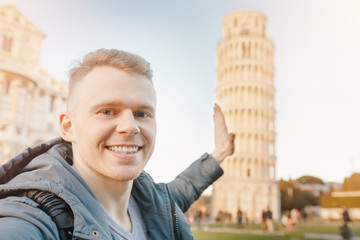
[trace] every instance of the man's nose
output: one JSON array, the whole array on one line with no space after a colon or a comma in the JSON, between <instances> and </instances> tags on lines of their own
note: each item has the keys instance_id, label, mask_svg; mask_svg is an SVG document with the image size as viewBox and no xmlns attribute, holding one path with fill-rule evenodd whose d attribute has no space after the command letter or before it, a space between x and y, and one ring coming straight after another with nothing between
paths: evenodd
<instances>
[{"instance_id":1,"label":"man's nose","mask_svg":"<svg viewBox=\"0 0 360 240\"><path fill-rule=\"evenodd\" d=\"M136 134L140 132L140 127L139 129L138 123L134 116L133 112L131 110L127 110L123 112L119 117L116 129L117 132L120 133L130 135Z\"/></svg>"}]
</instances>

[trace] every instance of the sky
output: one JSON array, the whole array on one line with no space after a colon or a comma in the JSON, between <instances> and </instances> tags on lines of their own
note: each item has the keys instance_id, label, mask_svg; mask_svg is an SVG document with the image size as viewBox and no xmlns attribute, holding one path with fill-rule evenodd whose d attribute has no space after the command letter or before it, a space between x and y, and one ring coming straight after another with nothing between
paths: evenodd
<instances>
[{"instance_id":1,"label":"sky","mask_svg":"<svg viewBox=\"0 0 360 240\"><path fill-rule=\"evenodd\" d=\"M342 182L354 172L360 172L360 29L360 1L356 0L186 0L179 1L163 0L136 0L132 1L118 0L0 0L1 6L11 2L46 35L42 43L41 66L59 81L67 82L67 72L73 61L81 58L84 54L99 48L116 48L139 54L151 63L154 74L153 80L158 96L157 114L158 130L154 153L145 170L151 174L155 181L169 181L205 152L211 153L214 147L212 114L215 100L216 72L216 47L223 39L222 19L229 13L240 10L249 9L261 11L267 17L266 34L275 46L274 57L275 72L276 144L276 179L295 179L304 175L312 175L327 181Z\"/></svg>"}]
</instances>

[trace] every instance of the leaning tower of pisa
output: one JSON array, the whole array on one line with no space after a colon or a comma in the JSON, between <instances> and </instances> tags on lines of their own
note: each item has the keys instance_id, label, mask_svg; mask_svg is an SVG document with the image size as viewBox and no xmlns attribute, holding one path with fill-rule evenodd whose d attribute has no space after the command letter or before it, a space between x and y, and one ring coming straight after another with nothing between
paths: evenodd
<instances>
[{"instance_id":1,"label":"leaning tower of pisa","mask_svg":"<svg viewBox=\"0 0 360 240\"><path fill-rule=\"evenodd\" d=\"M235 153L223 162L224 176L215 183L213 189L212 216L216 217L220 211L232 214L234 222L238 208L248 215L249 220L257 221L261 219L262 211L269 206L275 219L279 219L280 209L280 195L275 173L276 162L275 151L275 136L274 81L273 44L266 36L265 30L266 18L261 12L250 10L241 10L227 15L223 21L224 40L217 46L217 76L216 97L222 108L230 131L236 133L235 144Z\"/></svg>"}]
</instances>

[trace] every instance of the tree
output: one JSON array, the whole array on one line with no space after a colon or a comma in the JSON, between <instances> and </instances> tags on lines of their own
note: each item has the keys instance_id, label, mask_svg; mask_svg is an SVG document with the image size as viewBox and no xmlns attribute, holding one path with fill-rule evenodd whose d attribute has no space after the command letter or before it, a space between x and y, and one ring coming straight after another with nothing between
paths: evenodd
<instances>
[{"instance_id":1,"label":"tree","mask_svg":"<svg viewBox=\"0 0 360 240\"><path fill-rule=\"evenodd\" d=\"M298 183L296 179L296 181L289 180L289 181L280 180L279 183L281 198L281 210L284 211L288 209L296 208L300 210L304 208L305 206L310 205L319 205L320 203L320 197L319 197L315 195L310 191L306 190L302 190L298 187ZM319 182L316 177L311 177L307 176L309 177L303 178L308 182L312 182L314 181ZM321 182L323 181L320 178Z\"/></svg>"},{"instance_id":2,"label":"tree","mask_svg":"<svg viewBox=\"0 0 360 240\"><path fill-rule=\"evenodd\" d=\"M295 180L295 182L296 182L300 184L324 184L323 180L319 178L312 176L305 176L307 175L303 176Z\"/></svg>"}]
</instances>

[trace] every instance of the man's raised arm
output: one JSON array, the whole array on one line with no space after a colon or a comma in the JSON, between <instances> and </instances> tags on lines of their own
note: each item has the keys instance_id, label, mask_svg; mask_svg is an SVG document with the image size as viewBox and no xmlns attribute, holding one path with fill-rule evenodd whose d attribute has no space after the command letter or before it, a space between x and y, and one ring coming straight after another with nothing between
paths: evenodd
<instances>
[{"instance_id":1,"label":"man's raised arm","mask_svg":"<svg viewBox=\"0 0 360 240\"><path fill-rule=\"evenodd\" d=\"M198 199L202 192L222 175L223 171L219 165L226 157L232 155L234 151L234 140L235 136L233 133L229 133L225 121L224 116L219 105L215 104L213 117L214 119L215 141L215 150L210 154L205 154L199 159L193 163L184 171L168 184L171 196L181 209L182 211L186 211L194 201Z\"/></svg>"}]
</instances>

